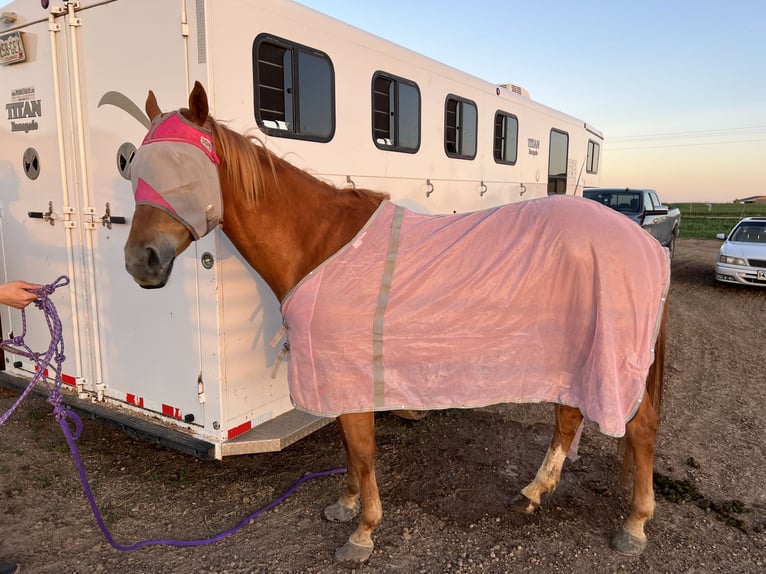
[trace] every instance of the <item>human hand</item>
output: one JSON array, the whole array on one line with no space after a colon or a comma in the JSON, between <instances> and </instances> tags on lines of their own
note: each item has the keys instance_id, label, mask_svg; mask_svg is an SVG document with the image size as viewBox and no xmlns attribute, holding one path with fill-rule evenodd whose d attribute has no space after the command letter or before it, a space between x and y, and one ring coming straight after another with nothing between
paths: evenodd
<instances>
[{"instance_id":1,"label":"human hand","mask_svg":"<svg viewBox=\"0 0 766 574\"><path fill-rule=\"evenodd\" d=\"M30 292L29 289L40 289L42 285L30 283L23 281L12 281L4 284L0 284L0 303L5 304L18 309L23 309L30 303L34 301L39 297L35 294Z\"/></svg>"}]
</instances>

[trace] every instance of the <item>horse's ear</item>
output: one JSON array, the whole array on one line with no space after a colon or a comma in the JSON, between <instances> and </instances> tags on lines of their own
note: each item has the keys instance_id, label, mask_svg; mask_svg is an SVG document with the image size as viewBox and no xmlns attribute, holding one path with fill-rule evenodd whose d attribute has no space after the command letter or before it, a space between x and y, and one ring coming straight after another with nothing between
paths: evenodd
<instances>
[{"instance_id":1,"label":"horse's ear","mask_svg":"<svg viewBox=\"0 0 766 574\"><path fill-rule=\"evenodd\" d=\"M194 87L189 97L189 104L190 120L200 126L204 126L208 118L209 110L207 96L205 90L199 81L195 81Z\"/></svg>"},{"instance_id":2,"label":"horse's ear","mask_svg":"<svg viewBox=\"0 0 766 574\"><path fill-rule=\"evenodd\" d=\"M148 117L151 122L154 118L160 115L161 111L159 107L154 93L150 89L145 105L145 110Z\"/></svg>"}]
</instances>

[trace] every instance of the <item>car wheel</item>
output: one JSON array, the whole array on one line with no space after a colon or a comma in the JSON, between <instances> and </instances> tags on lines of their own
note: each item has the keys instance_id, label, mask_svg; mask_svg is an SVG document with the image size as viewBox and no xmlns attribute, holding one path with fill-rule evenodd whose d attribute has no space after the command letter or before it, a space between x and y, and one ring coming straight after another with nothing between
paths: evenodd
<instances>
[{"instance_id":1,"label":"car wheel","mask_svg":"<svg viewBox=\"0 0 766 574\"><path fill-rule=\"evenodd\" d=\"M666 247L668 249L669 253L669 259L672 260L674 255L675 247L676 234L674 233L673 233Z\"/></svg>"}]
</instances>

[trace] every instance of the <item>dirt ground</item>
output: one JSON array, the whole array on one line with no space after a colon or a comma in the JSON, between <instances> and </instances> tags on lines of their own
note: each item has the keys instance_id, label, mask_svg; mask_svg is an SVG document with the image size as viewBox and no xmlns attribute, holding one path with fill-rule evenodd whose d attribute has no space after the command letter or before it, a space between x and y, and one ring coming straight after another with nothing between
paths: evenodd
<instances>
[{"instance_id":1,"label":"dirt ground","mask_svg":"<svg viewBox=\"0 0 766 574\"><path fill-rule=\"evenodd\" d=\"M376 533L376 551L359 572L446 573L557 572L766 573L766 346L762 332L766 317L766 290L714 286L712 270L718 241L681 240L673 264L665 400L656 461L658 491L656 515L646 528L650 543L641 558L623 558L609 549L609 539L623 521L627 507L618 485L618 442L586 426L577 462L566 462L559 488L532 518L508 512L509 501L534 476L552 434L552 408L548 405L506 405L470 411L444 410L415 423L386 414L378 417L379 448L378 475L384 509L384 519ZM344 542L353 527L324 521L319 513L341 493L342 474L309 480L281 505L248 522L238 532L214 544L193 548L157 546L126 552L113 549L100 532L84 496L66 443L43 398L29 398L0 431L0 557L19 560L27 573L204 573L349 572L350 568L333 564L333 550ZM146 539L190 539L211 537L231 528L287 490L296 480L307 473L343 467L344 459L336 430L331 424L280 453L240 456L210 463L132 438L101 423L86 419L78 444L98 503L115 540L124 546ZM12 404L13 396L0 396L0 413Z\"/></svg>"}]
</instances>

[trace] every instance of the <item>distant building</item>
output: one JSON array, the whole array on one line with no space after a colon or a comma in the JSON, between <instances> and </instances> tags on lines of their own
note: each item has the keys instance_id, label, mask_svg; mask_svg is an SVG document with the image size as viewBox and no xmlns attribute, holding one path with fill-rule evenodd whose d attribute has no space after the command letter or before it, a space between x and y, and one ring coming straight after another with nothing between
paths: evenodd
<instances>
[{"instance_id":1,"label":"distant building","mask_svg":"<svg viewBox=\"0 0 766 574\"><path fill-rule=\"evenodd\" d=\"M766 203L766 195L758 195L756 196L752 196L745 198L735 200L736 203L750 204L751 203Z\"/></svg>"}]
</instances>

